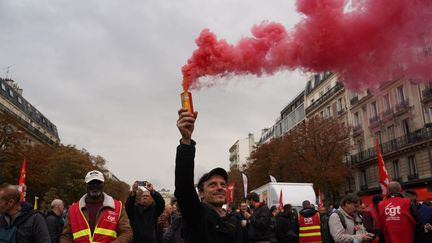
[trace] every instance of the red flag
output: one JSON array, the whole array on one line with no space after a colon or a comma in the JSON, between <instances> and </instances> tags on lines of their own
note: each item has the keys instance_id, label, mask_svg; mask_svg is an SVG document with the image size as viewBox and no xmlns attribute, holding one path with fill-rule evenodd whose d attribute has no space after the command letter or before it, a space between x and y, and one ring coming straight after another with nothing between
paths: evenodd
<instances>
[{"instance_id":1,"label":"red flag","mask_svg":"<svg viewBox=\"0 0 432 243\"><path fill-rule=\"evenodd\" d=\"M18 187L19 192L20 190L20 200L21 202L25 201L26 193L26 186L25 182L26 176L26 160L24 159L22 166L21 174L20 177Z\"/></svg>"},{"instance_id":2,"label":"red flag","mask_svg":"<svg viewBox=\"0 0 432 243\"><path fill-rule=\"evenodd\" d=\"M283 202L283 198L282 189L280 190L279 203L279 210L282 210L284 205Z\"/></svg>"},{"instance_id":3,"label":"red flag","mask_svg":"<svg viewBox=\"0 0 432 243\"><path fill-rule=\"evenodd\" d=\"M386 170L384 162L381 154L379 142L377 137L376 139L376 147L378 158L378 164L380 180L380 186L382 190L382 193L385 197L388 193L388 185L390 182L390 178L389 178L387 170Z\"/></svg>"},{"instance_id":4,"label":"red flag","mask_svg":"<svg viewBox=\"0 0 432 243\"><path fill-rule=\"evenodd\" d=\"M322 195L320 190L319 188L318 199L318 207L321 208L323 207L323 200Z\"/></svg>"},{"instance_id":5,"label":"red flag","mask_svg":"<svg viewBox=\"0 0 432 243\"><path fill-rule=\"evenodd\" d=\"M226 200L227 204L233 203L234 201L234 189L235 183L231 183L229 184L228 184L226 192Z\"/></svg>"}]
</instances>

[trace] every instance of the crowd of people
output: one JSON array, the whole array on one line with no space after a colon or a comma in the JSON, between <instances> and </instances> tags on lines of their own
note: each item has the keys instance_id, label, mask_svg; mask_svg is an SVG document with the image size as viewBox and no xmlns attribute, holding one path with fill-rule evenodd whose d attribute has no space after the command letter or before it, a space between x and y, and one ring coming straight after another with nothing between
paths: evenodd
<instances>
[{"instance_id":1,"label":"crowd of people","mask_svg":"<svg viewBox=\"0 0 432 243\"><path fill-rule=\"evenodd\" d=\"M223 168L215 168L201 176L197 185L194 184L194 174L196 143L192 138L197 113L193 114L184 109L180 109L177 124L181 137L180 143L177 148L175 170L175 196L168 204L149 182L135 182L125 204L104 193L104 174L94 169L85 175L86 192L81 198L66 209L63 201L59 199L52 200L50 211L45 215L20 200L20 192L16 186L6 184L0 185L0 242L34 243L103 243L107 242L120 243L302 243L310 242L339 243L381 242L394 243L432 243L432 208L429 202L418 203L415 191L403 190L399 182L391 182L388 186L388 195L384 198L380 195L374 195L371 206L364 205L356 194L348 194L343 197L339 206L318 208L306 199L299 210L289 204L279 207L273 206L269 208L266 202L261 201L258 194L251 192L237 208L225 207L228 175Z\"/></svg>"}]
</instances>

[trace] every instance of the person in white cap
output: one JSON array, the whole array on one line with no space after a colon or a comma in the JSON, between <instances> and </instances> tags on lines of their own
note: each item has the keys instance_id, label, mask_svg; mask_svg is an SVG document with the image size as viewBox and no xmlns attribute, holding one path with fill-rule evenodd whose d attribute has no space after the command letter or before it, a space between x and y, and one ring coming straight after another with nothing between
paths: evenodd
<instances>
[{"instance_id":1,"label":"person in white cap","mask_svg":"<svg viewBox=\"0 0 432 243\"><path fill-rule=\"evenodd\" d=\"M129 243L132 239L132 231L130 226L128 217L121 202L115 199L103 192L104 184L104 175L100 171L94 170L87 173L85 177L85 182L87 185L87 193L77 202L70 206L66 220L67 223L64 228L60 241L60 243L90 243L94 242L103 243L109 242L116 243Z\"/></svg>"}]
</instances>

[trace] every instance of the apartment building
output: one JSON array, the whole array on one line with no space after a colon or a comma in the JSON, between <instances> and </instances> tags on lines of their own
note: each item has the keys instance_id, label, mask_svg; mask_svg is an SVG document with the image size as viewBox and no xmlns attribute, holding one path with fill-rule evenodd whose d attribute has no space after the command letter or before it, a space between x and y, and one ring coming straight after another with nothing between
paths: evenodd
<instances>
[{"instance_id":1,"label":"apartment building","mask_svg":"<svg viewBox=\"0 0 432 243\"><path fill-rule=\"evenodd\" d=\"M392 180L399 181L405 189L413 189L418 193L420 200L432 200L432 163L430 147L430 141L432 137L431 122L432 93L429 85L416 84L406 80L399 80L385 83L376 92L365 91L358 93L350 91L350 114L353 127L353 151L349 164L354 171L353 175L354 181L352 187L365 194L364 198L367 202L373 194L380 193L379 182L379 175L377 163L377 156L374 139L378 138L381 142L381 149L387 170Z\"/></svg>"},{"instance_id":2,"label":"apartment building","mask_svg":"<svg viewBox=\"0 0 432 243\"><path fill-rule=\"evenodd\" d=\"M18 120L18 124L22 130L26 132L26 142L28 145L41 144L45 144L51 146L61 143L60 142L56 126L32 104L23 97L23 91L17 84L17 83L10 79L4 79L0 78L0 113L7 112L14 114Z\"/></svg>"},{"instance_id":3,"label":"apartment building","mask_svg":"<svg viewBox=\"0 0 432 243\"><path fill-rule=\"evenodd\" d=\"M249 133L247 138L237 140L230 148L229 151L230 168L238 168L242 171L245 167L251 154L255 147L255 143L254 136L253 134Z\"/></svg>"}]
</instances>

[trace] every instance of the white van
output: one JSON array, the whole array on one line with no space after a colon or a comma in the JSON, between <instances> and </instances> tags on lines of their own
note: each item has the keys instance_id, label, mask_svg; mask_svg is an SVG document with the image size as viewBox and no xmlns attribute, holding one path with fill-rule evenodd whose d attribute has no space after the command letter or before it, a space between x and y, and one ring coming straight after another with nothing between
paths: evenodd
<instances>
[{"instance_id":1,"label":"white van","mask_svg":"<svg viewBox=\"0 0 432 243\"><path fill-rule=\"evenodd\" d=\"M283 204L290 204L298 210L302 208L302 201L309 200L312 204L316 204L316 197L314 189L312 183L296 183L274 182L270 182L252 191L258 194L260 198L260 201L266 202L269 208L274 205L278 207L279 203L280 192L282 191Z\"/></svg>"}]
</instances>

